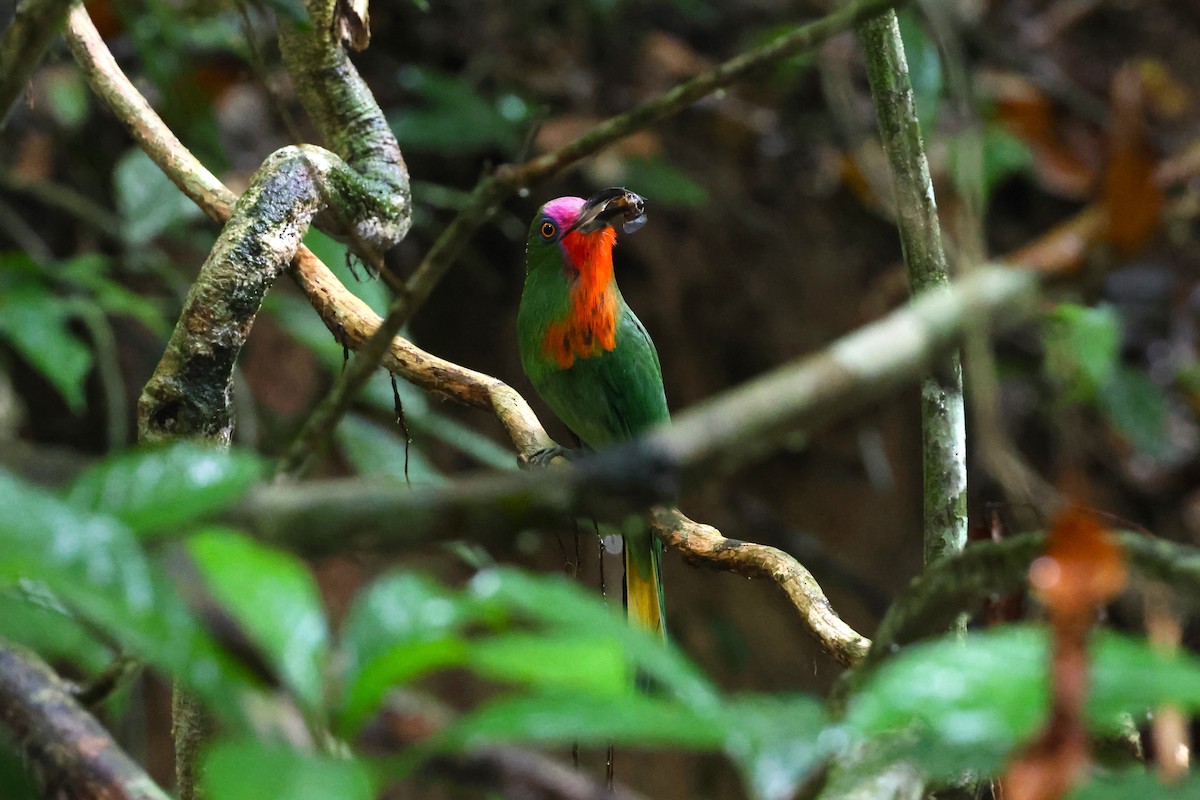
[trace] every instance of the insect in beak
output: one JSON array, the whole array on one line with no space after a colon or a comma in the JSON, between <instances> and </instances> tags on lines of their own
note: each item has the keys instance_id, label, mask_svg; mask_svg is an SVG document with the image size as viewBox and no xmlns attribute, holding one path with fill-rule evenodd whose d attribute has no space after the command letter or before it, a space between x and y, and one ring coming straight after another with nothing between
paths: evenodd
<instances>
[{"instance_id":1,"label":"insect in beak","mask_svg":"<svg viewBox=\"0 0 1200 800\"><path fill-rule=\"evenodd\" d=\"M623 188L614 187L601 190L591 196L584 204L575 223L566 231L578 230L584 233L592 233L606 226L613 226L618 216L622 221L622 228L625 233L633 233L642 227L648 218L645 212L645 200L639 195Z\"/></svg>"}]
</instances>

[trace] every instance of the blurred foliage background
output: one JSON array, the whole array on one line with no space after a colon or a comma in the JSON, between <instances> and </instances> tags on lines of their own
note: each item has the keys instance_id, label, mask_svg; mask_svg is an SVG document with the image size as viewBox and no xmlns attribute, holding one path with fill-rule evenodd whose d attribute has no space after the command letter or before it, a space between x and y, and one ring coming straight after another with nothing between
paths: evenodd
<instances>
[{"instance_id":1,"label":"blurred foliage background","mask_svg":"<svg viewBox=\"0 0 1200 800\"><path fill-rule=\"evenodd\" d=\"M1060 277L1061 295L1041 335L1026 330L998 342L1003 430L1048 480L1068 465L1084 474L1094 504L1172 539L1200 543L1200 393L1196 332L1200 303L1200 7L1168 0L973 0L902 12L902 28L952 263L1010 256ZM658 344L671 407L681 408L829 341L902 301L906 294L886 172L857 44L845 35L623 141L573 171L506 204L440 286L409 332L422 348L509 382L529 398L556 439L570 441L521 375L514 341L526 222L546 198L626 184L648 199L651 222L616 253L620 286ZM0 138L0 464L36 482L62 486L101 456L133 442L135 400L159 356L186 289L218 232L136 148L60 49L54 50ZM414 182L415 228L387 260L388 270L407 276L486 168L555 148L594 124L778 32L784 24L828 11L822 4L715 0L549 2L434 0L372 7L372 47L355 57L401 142ZM685 511L733 536L783 547L812 569L841 615L864 633L920 567L920 424L914 391L728 479L717 479L682 499ZM228 185L239 190L264 157L283 144L316 140L279 64L272 16L303 13L294 0L239 5L213 0L97 0L87 6L116 56L178 135ZM723 688L760 691L826 690L839 669L812 642L781 594L765 583L694 570L667 556L668 616L674 637ZM431 484L462 472L515 467L497 422L401 386L411 449L393 421L391 388L381 371L342 426L321 474L368 474ZM238 370L236 444L278 455L343 363L343 352L286 280L271 291ZM491 559L558 571L575 558L574 531L521 538L505 551L453 545L414 554L409 562L454 584ZM705 761L681 783L669 757L658 755L643 787L656 797L735 796L733 772ZM320 591L336 619L359 587L390 565L348 556L317 564ZM984 471L972 469L971 522L982 531L1039 526L1028 509L1008 507ZM308 245L376 310L387 304L387 285L347 259L343 246L313 231ZM164 725L165 689L152 681L134 691L123 717ZM153 775L170 774L162 735L140 734ZM583 535L579 580L596 585L596 546ZM10 19L12 0L0 0L0 24Z\"/></svg>"}]
</instances>

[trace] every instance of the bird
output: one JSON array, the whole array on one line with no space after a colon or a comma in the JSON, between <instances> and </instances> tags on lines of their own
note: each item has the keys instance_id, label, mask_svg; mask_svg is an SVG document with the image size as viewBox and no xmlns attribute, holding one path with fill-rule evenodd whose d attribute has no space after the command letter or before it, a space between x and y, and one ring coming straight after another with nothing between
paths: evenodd
<instances>
[{"instance_id":1,"label":"bird","mask_svg":"<svg viewBox=\"0 0 1200 800\"><path fill-rule=\"evenodd\" d=\"M659 356L647 330L625 301L614 278L613 255L618 220L627 234L646 223L645 200L634 192L614 187L595 192L590 198L560 197L544 203L530 225L527 242L525 278L518 313L518 338L522 368L541 398L589 450L599 450L631 439L652 428L670 421ZM638 531L624 529L625 603L630 622L666 640L664 597L660 565L662 545L645 524Z\"/></svg>"}]
</instances>

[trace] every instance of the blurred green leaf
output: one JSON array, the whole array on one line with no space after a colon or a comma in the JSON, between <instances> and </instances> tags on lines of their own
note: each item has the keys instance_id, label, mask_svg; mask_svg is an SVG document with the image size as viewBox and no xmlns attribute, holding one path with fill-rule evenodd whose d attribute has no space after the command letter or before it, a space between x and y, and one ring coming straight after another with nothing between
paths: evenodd
<instances>
[{"instance_id":1,"label":"blurred green leaf","mask_svg":"<svg viewBox=\"0 0 1200 800\"><path fill-rule=\"evenodd\" d=\"M921 26L917 15L912 9L903 9L897 13L901 37L913 92L915 110L921 128L926 134L935 128L939 114L944 84L940 55L936 46Z\"/></svg>"},{"instance_id":2,"label":"blurred green leaf","mask_svg":"<svg viewBox=\"0 0 1200 800\"><path fill-rule=\"evenodd\" d=\"M6 589L0 588L0 638L28 647L48 659L67 659L92 672L102 670L114 655L111 649L96 640L49 595L36 592L32 587Z\"/></svg>"},{"instance_id":3,"label":"blurred green leaf","mask_svg":"<svg viewBox=\"0 0 1200 800\"><path fill-rule=\"evenodd\" d=\"M214 528L190 537L187 542L187 549L209 592L261 648L285 683L310 710L318 709L322 704L329 637L326 619L316 583L308 569L295 557L259 544L235 532Z\"/></svg>"},{"instance_id":4,"label":"blurred green leaf","mask_svg":"<svg viewBox=\"0 0 1200 800\"><path fill-rule=\"evenodd\" d=\"M44 71L47 106L58 123L68 130L74 130L80 127L87 119L90 103L90 92L81 73L71 69L52 69Z\"/></svg>"},{"instance_id":5,"label":"blurred green leaf","mask_svg":"<svg viewBox=\"0 0 1200 800\"><path fill-rule=\"evenodd\" d=\"M647 197L652 206L667 208L673 207L692 208L708 205L709 199L707 191L683 172L662 159L633 158L625 162L626 173L625 181L628 186L637 186L637 191Z\"/></svg>"},{"instance_id":6,"label":"blurred green leaf","mask_svg":"<svg viewBox=\"0 0 1200 800\"><path fill-rule=\"evenodd\" d=\"M130 652L175 675L202 695L216 713L233 722L242 717L244 693L253 687L246 670L232 662L197 625L168 580L146 561L130 529L113 517L89 514L0 470L0 508L12 510L0 516L0 585L31 581L43 583L66 607L95 625Z\"/></svg>"},{"instance_id":7,"label":"blurred green leaf","mask_svg":"<svg viewBox=\"0 0 1200 800\"><path fill-rule=\"evenodd\" d=\"M866 738L894 736L898 749L892 757L905 757L936 774L948 775L975 769L985 773L997 770L1011 750L1034 735L1048 714L1048 653L1046 629L1028 625L1011 625L971 635L963 642L947 638L912 646L879 667L849 701L845 727ZM1090 649L1092 680L1088 709L1093 726L1103 729L1116 729L1120 712L1139 714L1165 703L1190 711L1200 708L1200 659L1182 655L1174 658L1157 653L1142 641L1108 632L1098 633Z\"/></svg>"},{"instance_id":8,"label":"blurred green leaf","mask_svg":"<svg viewBox=\"0 0 1200 800\"><path fill-rule=\"evenodd\" d=\"M677 703L631 690L620 698L563 691L508 697L494 700L450 727L443 736L450 746L472 747L518 741L545 744L576 742L584 746L608 744L646 746L665 745L704 750L716 750L722 746L726 732L718 717L692 710Z\"/></svg>"},{"instance_id":9,"label":"blurred green leaf","mask_svg":"<svg viewBox=\"0 0 1200 800\"><path fill-rule=\"evenodd\" d=\"M114 189L118 208L123 220L123 235L127 245L136 248L146 244L175 225L200 218L203 214L140 149L133 148L119 159L114 170Z\"/></svg>"},{"instance_id":10,"label":"blurred green leaf","mask_svg":"<svg viewBox=\"0 0 1200 800\"><path fill-rule=\"evenodd\" d=\"M1167 784L1163 783L1155 774L1142 770L1128 770L1123 772L1107 774L1098 774L1085 784L1067 793L1066 800L1128 800L1133 797L1142 800L1193 800L1200 796L1200 781L1193 776Z\"/></svg>"},{"instance_id":11,"label":"blurred green leaf","mask_svg":"<svg viewBox=\"0 0 1200 800\"><path fill-rule=\"evenodd\" d=\"M0 336L8 340L15 350L47 379L64 399L72 411L78 413L85 409L84 382L92 367L93 359L89 346L71 331L71 321L74 315L70 303L54 294L47 285L30 280L15 282L0 293Z\"/></svg>"},{"instance_id":12,"label":"blurred green leaf","mask_svg":"<svg viewBox=\"0 0 1200 800\"><path fill-rule=\"evenodd\" d=\"M91 467L78 477L67 492L68 501L83 510L110 514L120 519L138 534L172 534L180 526L227 507L246 493L265 472L262 460L251 452L212 447L195 442L179 442L166 446L127 451L107 458Z\"/></svg>"},{"instance_id":13,"label":"blurred green leaf","mask_svg":"<svg viewBox=\"0 0 1200 800\"><path fill-rule=\"evenodd\" d=\"M1119 357L1120 335L1119 318L1109 306L1087 307L1063 302L1056 307L1044 332L1047 371L1065 386L1068 399L1076 401L1091 401L1109 383L1115 373Z\"/></svg>"},{"instance_id":14,"label":"blurred green leaf","mask_svg":"<svg viewBox=\"0 0 1200 800\"><path fill-rule=\"evenodd\" d=\"M515 151L521 140L521 132L531 115L529 107L517 95L505 94L494 100L484 97L465 81L455 76L424 68L408 67L399 74L400 83L407 89L421 96L427 102L424 108L406 108L388 115L388 121L401 145L412 150L438 153L444 155L464 155L497 148L510 153Z\"/></svg>"},{"instance_id":15,"label":"blurred green leaf","mask_svg":"<svg viewBox=\"0 0 1200 800\"><path fill-rule=\"evenodd\" d=\"M471 645L467 665L477 673L488 678L550 689L568 689L581 694L620 696L627 693L633 684L633 675L620 643L603 637L581 635L577 633L552 637L542 634L514 633L488 637Z\"/></svg>"},{"instance_id":16,"label":"blurred green leaf","mask_svg":"<svg viewBox=\"0 0 1200 800\"><path fill-rule=\"evenodd\" d=\"M353 271L348 264L349 251L346 246L314 227L309 229L304 238L305 245L322 260L339 281L381 316L385 315L390 304L389 293L383 281L377 277L372 277L365 266L357 266ZM306 305L308 316L316 322L316 327L324 331L325 341L331 341L332 337L317 315L313 313L311 307Z\"/></svg>"},{"instance_id":17,"label":"blurred green leaf","mask_svg":"<svg viewBox=\"0 0 1200 800\"><path fill-rule=\"evenodd\" d=\"M414 485L443 485L448 481L429 462L415 443L407 448L404 441L397 434L358 415L348 414L338 426L336 436L340 448L358 475L370 477L380 477L404 483L406 479L405 466L407 459L407 479Z\"/></svg>"},{"instance_id":18,"label":"blurred green leaf","mask_svg":"<svg viewBox=\"0 0 1200 800\"><path fill-rule=\"evenodd\" d=\"M739 767L752 796L764 800L787 800L824 760L849 745L849 735L838 729L829 727L829 720L819 701L811 696L760 696L740 698L733 702L725 712L727 729L724 747L731 758Z\"/></svg>"},{"instance_id":19,"label":"blurred green leaf","mask_svg":"<svg viewBox=\"0 0 1200 800\"><path fill-rule=\"evenodd\" d=\"M1121 365L1113 374L1104 389L1097 397L1099 405L1109 422L1138 450L1152 456L1161 456L1168 446L1167 421L1167 402L1162 390L1146 374Z\"/></svg>"},{"instance_id":20,"label":"blurred green leaf","mask_svg":"<svg viewBox=\"0 0 1200 800\"><path fill-rule=\"evenodd\" d=\"M609 637L620 644L632 665L672 692L686 705L693 708L715 708L719 703L719 694L702 672L672 646L657 639L645 631L630 626L618 613L561 576L534 575L511 569L499 568L480 572L470 583L471 594L481 601L546 625L553 631L574 632L585 629L590 635Z\"/></svg>"},{"instance_id":21,"label":"blurred green leaf","mask_svg":"<svg viewBox=\"0 0 1200 800\"><path fill-rule=\"evenodd\" d=\"M357 597L348 614L340 642L344 692L340 717L343 730L354 731L378 705L389 688L440 667L461 664L468 654L466 644L457 634L464 625L478 617L480 609L476 603L441 586L427 577L409 573L395 573L380 578Z\"/></svg>"},{"instance_id":22,"label":"blurred green leaf","mask_svg":"<svg viewBox=\"0 0 1200 800\"><path fill-rule=\"evenodd\" d=\"M200 773L205 796L211 800L371 800L376 796L376 788L366 768L357 760L299 753L254 739L227 739L216 743L208 749Z\"/></svg>"},{"instance_id":23,"label":"blurred green leaf","mask_svg":"<svg viewBox=\"0 0 1200 800\"><path fill-rule=\"evenodd\" d=\"M112 259L97 253L86 253L58 263L53 268L53 277L70 284L91 295L98 307L106 314L122 314L136 318L157 334L165 337L169 329L163 309L155 302L126 289L111 277Z\"/></svg>"},{"instance_id":24,"label":"blurred green leaf","mask_svg":"<svg viewBox=\"0 0 1200 800\"><path fill-rule=\"evenodd\" d=\"M948 167L957 189L962 196L976 200L985 212L995 189L1013 176L1029 170L1033 162L1032 153L1023 141L999 125L990 123L981 129L970 128L949 139L948 158Z\"/></svg>"},{"instance_id":25,"label":"blurred green leaf","mask_svg":"<svg viewBox=\"0 0 1200 800\"><path fill-rule=\"evenodd\" d=\"M29 776L29 772L22 761L16 754L10 753L8 748L0 749L0 786L4 787L6 800L38 800L40 796L36 790Z\"/></svg>"}]
</instances>

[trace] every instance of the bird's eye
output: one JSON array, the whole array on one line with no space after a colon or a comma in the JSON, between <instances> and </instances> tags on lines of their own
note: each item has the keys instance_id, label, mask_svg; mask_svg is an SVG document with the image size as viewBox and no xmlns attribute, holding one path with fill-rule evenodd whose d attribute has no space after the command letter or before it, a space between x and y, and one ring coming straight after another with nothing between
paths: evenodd
<instances>
[{"instance_id":1,"label":"bird's eye","mask_svg":"<svg viewBox=\"0 0 1200 800\"><path fill-rule=\"evenodd\" d=\"M557 234L557 228L551 221L544 221L541 226L540 232L543 239L551 239Z\"/></svg>"}]
</instances>

